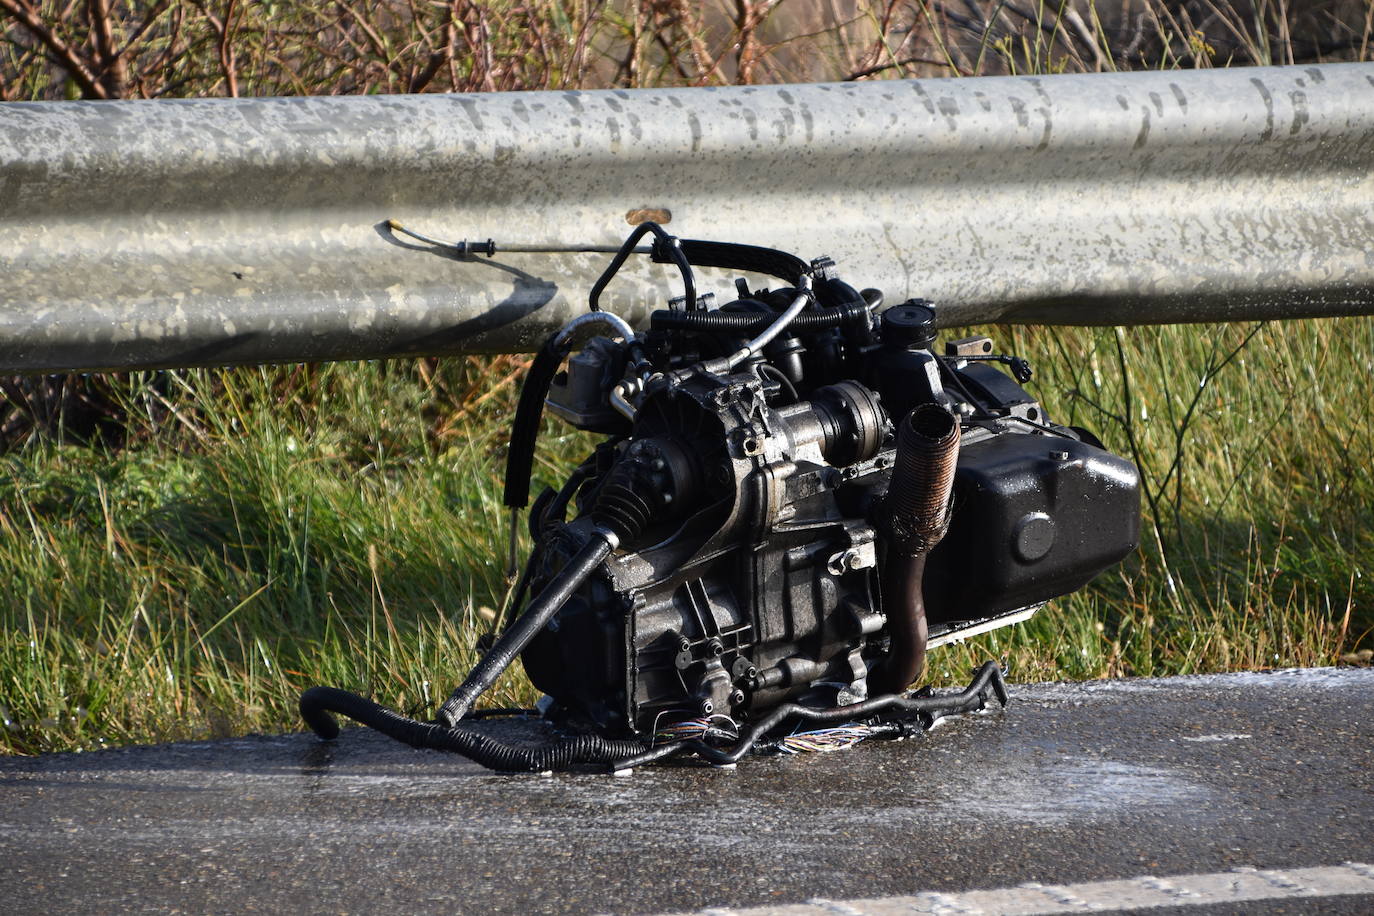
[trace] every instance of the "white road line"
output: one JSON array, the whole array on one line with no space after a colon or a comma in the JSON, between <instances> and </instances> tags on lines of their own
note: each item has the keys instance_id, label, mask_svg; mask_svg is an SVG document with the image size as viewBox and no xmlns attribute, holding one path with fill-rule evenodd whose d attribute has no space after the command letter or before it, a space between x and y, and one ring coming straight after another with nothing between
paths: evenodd
<instances>
[{"instance_id":1,"label":"white road line","mask_svg":"<svg viewBox=\"0 0 1374 916\"><path fill-rule=\"evenodd\" d=\"M1135 880L1141 885L1167 895L1174 899L1186 902L1190 898L1198 897L1197 893L1175 885L1165 879L1156 877L1143 877Z\"/></svg>"},{"instance_id":2,"label":"white road line","mask_svg":"<svg viewBox=\"0 0 1374 916\"><path fill-rule=\"evenodd\" d=\"M1374 879L1374 866L1352 862L1346 862L1343 866L1367 878Z\"/></svg>"},{"instance_id":3,"label":"white road line","mask_svg":"<svg viewBox=\"0 0 1374 916\"><path fill-rule=\"evenodd\" d=\"M728 909L731 916L912 916L919 914L984 914L991 916L1022 916L1216 904L1263 900L1360 895L1374 899L1374 866L1349 861L1343 865L1268 871L1244 866L1227 872L1163 877L1152 876L1065 885L1047 885L1031 882L1012 888L955 892L924 892L909 896L839 901L820 898L800 904ZM696 916L727 912L714 908L698 911Z\"/></svg>"},{"instance_id":4,"label":"white road line","mask_svg":"<svg viewBox=\"0 0 1374 916\"><path fill-rule=\"evenodd\" d=\"M868 916L848 903L829 900L824 898L814 898L806 904L832 916Z\"/></svg>"},{"instance_id":5,"label":"white road line","mask_svg":"<svg viewBox=\"0 0 1374 916\"><path fill-rule=\"evenodd\" d=\"M1040 893L1061 907L1063 911L1074 912L1097 909L1096 905L1075 895L1070 886L1044 885L1037 882L1027 882L1018 886L1022 889Z\"/></svg>"}]
</instances>

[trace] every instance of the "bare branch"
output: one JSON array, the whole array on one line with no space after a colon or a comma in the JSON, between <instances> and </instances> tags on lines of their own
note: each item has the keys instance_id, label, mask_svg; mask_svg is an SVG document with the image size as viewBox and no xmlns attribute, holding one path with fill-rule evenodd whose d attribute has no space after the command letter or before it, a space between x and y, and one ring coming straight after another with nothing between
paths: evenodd
<instances>
[{"instance_id":1,"label":"bare branch","mask_svg":"<svg viewBox=\"0 0 1374 916\"><path fill-rule=\"evenodd\" d=\"M48 49L54 60L80 87L85 98L94 99L106 99L110 96L95 75L70 46L45 23L37 10L26 0L0 0L0 10L7 12L17 20L40 42Z\"/></svg>"},{"instance_id":2,"label":"bare branch","mask_svg":"<svg viewBox=\"0 0 1374 916\"><path fill-rule=\"evenodd\" d=\"M864 68L853 72L843 77L843 81L857 81L887 70L919 64L953 70L963 76L971 76L971 72L963 69L949 61L923 57L909 57L887 63Z\"/></svg>"},{"instance_id":3,"label":"bare branch","mask_svg":"<svg viewBox=\"0 0 1374 916\"><path fill-rule=\"evenodd\" d=\"M100 67L100 80L110 98L122 98L127 95L128 85L127 67L122 55L116 52L109 0L88 0L87 11L97 57Z\"/></svg>"}]
</instances>

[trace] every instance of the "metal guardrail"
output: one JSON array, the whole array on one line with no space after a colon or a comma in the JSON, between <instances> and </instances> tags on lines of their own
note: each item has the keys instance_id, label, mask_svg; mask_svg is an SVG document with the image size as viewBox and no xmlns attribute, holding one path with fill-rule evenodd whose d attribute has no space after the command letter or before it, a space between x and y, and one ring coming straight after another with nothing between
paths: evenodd
<instances>
[{"instance_id":1,"label":"metal guardrail","mask_svg":"<svg viewBox=\"0 0 1374 916\"><path fill-rule=\"evenodd\" d=\"M991 321L1120 324L1350 314L1374 310L1374 64L1306 67L702 89L392 97L41 103L0 105L0 372L310 360L483 350L526 350L577 310L608 256L508 254L464 260L389 232L387 217L447 239L617 244L642 211L667 211L674 234L775 246L809 257L828 253L854 285L882 287L891 301L918 294L938 301L944 325ZM647 264L618 278L602 302L634 322L675 292L674 275ZM703 284L728 291L729 276Z\"/></svg>"}]
</instances>

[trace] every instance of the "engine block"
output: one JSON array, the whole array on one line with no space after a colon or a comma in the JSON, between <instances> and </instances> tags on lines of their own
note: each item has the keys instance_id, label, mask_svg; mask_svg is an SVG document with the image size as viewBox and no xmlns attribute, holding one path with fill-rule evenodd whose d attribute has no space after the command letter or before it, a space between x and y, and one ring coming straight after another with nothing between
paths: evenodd
<instances>
[{"instance_id":1,"label":"engine block","mask_svg":"<svg viewBox=\"0 0 1374 916\"><path fill-rule=\"evenodd\" d=\"M325 739L338 734L333 712L341 712L414 746L456 751L499 769L535 771L593 765L624 769L683 754L730 766L748 752L913 734L945 715L983 708L989 696L1008 699L1000 668L988 661L962 693L938 696L912 691L931 647L1026 619L1051 598L1072 592L1135 549L1140 532L1137 469L1084 430L1057 425L1024 387L1032 372L1024 359L994 353L991 339L973 336L936 347L936 309L923 299L883 308L882 293L845 284L831 262L748 245L679 239L646 222L636 228L590 292L588 312L574 319L540 348L522 388L507 459L505 504L512 509L511 565L514 570L518 514L528 507L532 550L511 605L517 609L431 723L420 722L339 688L313 687L300 699L304 720ZM557 734L540 747L505 742L472 723L474 704L518 655L545 699L540 711ZM598 306L601 294L632 253L677 266L685 289L640 332ZM565 481L528 503L535 450L545 408L603 439ZM738 298L718 308L695 290L695 267L724 268L783 280L781 288L755 288L737 280ZM786 730L806 722L842 726L799 738ZM650 232L652 247L635 247Z\"/></svg>"},{"instance_id":2,"label":"engine block","mask_svg":"<svg viewBox=\"0 0 1374 916\"><path fill-rule=\"evenodd\" d=\"M899 460L895 422L924 404L956 416L961 435L946 534L928 555L922 584L929 645L1025 619L1049 599L1075 590L1135 548L1139 531L1139 487L1135 468L1084 431L1054 425L1020 384L987 361L992 343L984 338L953 342L942 356L933 352L935 310L926 302L890 307L879 319L774 340L756 359L725 372L704 371L700 359L737 347L740 336L675 331L649 336L646 356L665 383L647 388L630 421L606 410L610 390L632 362L624 347L599 337L551 385L550 408L585 428L613 429L612 440L585 466L572 494L550 495L533 512L535 590L550 581L587 539L601 487L617 464L640 462L649 522L633 543L609 556L522 654L526 671L570 722L612 733L652 733L657 721L720 714L739 720L788 700L824 706L861 700L869 694L868 675L891 652L890 613L879 568L891 561L881 510ZM790 299L790 291L754 293L751 304L727 304L725 314L750 314L759 304ZM564 520L570 498L578 511Z\"/></svg>"}]
</instances>

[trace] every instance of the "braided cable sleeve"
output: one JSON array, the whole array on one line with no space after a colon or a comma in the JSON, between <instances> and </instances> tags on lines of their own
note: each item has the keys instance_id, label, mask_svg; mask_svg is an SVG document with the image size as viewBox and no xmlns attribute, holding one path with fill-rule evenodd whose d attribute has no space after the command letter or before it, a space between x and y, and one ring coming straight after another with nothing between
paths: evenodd
<instances>
[{"instance_id":1,"label":"braided cable sleeve","mask_svg":"<svg viewBox=\"0 0 1374 916\"><path fill-rule=\"evenodd\" d=\"M651 314L651 325L654 330L673 330L707 332L727 332L741 336L750 337L765 330L776 319L777 315L752 312L728 312L719 310L688 312L677 310L658 310ZM870 313L866 305L850 303L835 307L802 312L790 322L787 329L791 334L805 334L838 327L844 324L868 320Z\"/></svg>"},{"instance_id":2,"label":"braided cable sleeve","mask_svg":"<svg viewBox=\"0 0 1374 916\"><path fill-rule=\"evenodd\" d=\"M337 688L315 687L305 692L300 699L301 715L314 732L324 740L333 740L340 731L331 713L347 716L411 747L457 753L493 770L513 772L538 772L566 770L579 765L609 765L618 759L642 753L648 748L644 742L625 739L610 739L591 734L563 737L538 746L525 746L503 741L487 733L468 727L446 727L439 724L419 722L361 696Z\"/></svg>"}]
</instances>

